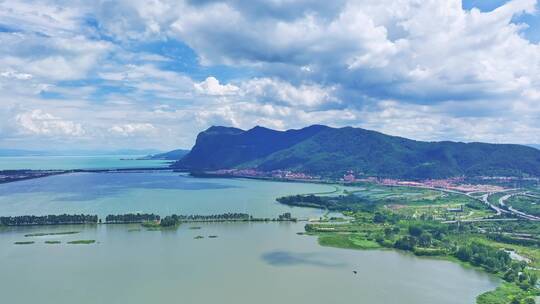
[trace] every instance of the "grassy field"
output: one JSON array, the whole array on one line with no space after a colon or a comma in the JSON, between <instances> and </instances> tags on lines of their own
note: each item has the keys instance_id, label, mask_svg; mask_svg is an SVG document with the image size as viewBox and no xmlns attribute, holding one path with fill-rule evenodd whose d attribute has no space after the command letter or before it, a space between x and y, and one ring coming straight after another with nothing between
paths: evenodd
<instances>
[{"instance_id":1,"label":"grassy field","mask_svg":"<svg viewBox=\"0 0 540 304\"><path fill-rule=\"evenodd\" d=\"M388 203L405 201L409 204L431 204L444 203L444 199L446 198L446 194L440 191L436 190L409 187L389 186L380 185L368 183L359 184L360 190L350 190L346 193L351 193L359 197L377 201L385 201Z\"/></svg>"},{"instance_id":2,"label":"grassy field","mask_svg":"<svg viewBox=\"0 0 540 304\"><path fill-rule=\"evenodd\" d=\"M504 196L512 192L501 192L499 193L495 193L491 195L488 197L488 201L492 204L498 206L499 204L499 199Z\"/></svg>"},{"instance_id":3,"label":"grassy field","mask_svg":"<svg viewBox=\"0 0 540 304\"><path fill-rule=\"evenodd\" d=\"M358 204L369 205L369 208L383 207L401 215L414 218L445 220L468 220L484 218L493 214L493 212L477 199L469 197L464 194L452 193L437 190L413 187L391 186L387 186L370 183L359 183L354 187L347 187L337 190L333 196L342 201L337 204L328 204L319 206L322 208L328 208L332 206L336 208L342 208L341 211L346 210L358 210ZM317 203L304 202L304 206L309 206L316 207ZM326 194L322 197L331 198L331 195Z\"/></svg>"},{"instance_id":4,"label":"grassy field","mask_svg":"<svg viewBox=\"0 0 540 304\"><path fill-rule=\"evenodd\" d=\"M510 198L506 201L506 204L514 208L523 212L537 216L540 216L540 198L536 198L528 196L521 195L517 195Z\"/></svg>"},{"instance_id":5,"label":"grassy field","mask_svg":"<svg viewBox=\"0 0 540 304\"><path fill-rule=\"evenodd\" d=\"M353 249L377 249L384 248L379 244L373 240L369 240L362 236L357 234L353 234L327 233L328 234L321 235L318 239L319 244L323 246L342 248Z\"/></svg>"}]
</instances>

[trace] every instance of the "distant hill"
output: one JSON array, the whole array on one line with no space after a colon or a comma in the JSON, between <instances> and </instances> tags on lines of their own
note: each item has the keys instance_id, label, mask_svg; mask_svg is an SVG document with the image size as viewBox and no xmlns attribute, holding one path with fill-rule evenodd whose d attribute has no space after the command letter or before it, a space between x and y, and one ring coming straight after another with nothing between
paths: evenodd
<instances>
[{"instance_id":1,"label":"distant hill","mask_svg":"<svg viewBox=\"0 0 540 304\"><path fill-rule=\"evenodd\" d=\"M168 152L156 154L149 155L142 158L142 159L159 160L178 160L180 159L190 152L189 150L177 149L178 150L173 150Z\"/></svg>"},{"instance_id":2,"label":"distant hill","mask_svg":"<svg viewBox=\"0 0 540 304\"><path fill-rule=\"evenodd\" d=\"M527 146L531 146L532 147L540 150L540 144L531 144Z\"/></svg>"},{"instance_id":3,"label":"distant hill","mask_svg":"<svg viewBox=\"0 0 540 304\"><path fill-rule=\"evenodd\" d=\"M194 171L200 171L233 168L254 168L265 171L281 169L330 176L338 176L349 170L372 176L404 178L439 178L464 175L470 176L489 175L519 176L524 175L540 176L540 151L527 146L507 144L467 143L445 141L441 142L425 142L387 135L377 132L353 127L335 128L319 125L315 125L298 130L278 131L261 127L256 127L246 131L237 128L219 127L212 127L198 135L195 146L185 157L174 163L172 167Z\"/></svg>"}]
</instances>

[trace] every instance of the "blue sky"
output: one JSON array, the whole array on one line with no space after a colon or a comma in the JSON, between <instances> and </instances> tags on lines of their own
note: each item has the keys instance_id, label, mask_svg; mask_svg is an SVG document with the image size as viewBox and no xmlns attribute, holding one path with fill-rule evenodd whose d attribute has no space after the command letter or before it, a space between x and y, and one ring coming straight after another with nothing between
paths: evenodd
<instances>
[{"instance_id":1,"label":"blue sky","mask_svg":"<svg viewBox=\"0 0 540 304\"><path fill-rule=\"evenodd\" d=\"M445 140L532 144L540 144L540 20L539 5L536 0L501 1L497 0L425 0L421 1L355 0L318 1L314 0L200 0L178 1L159 0L91 1L4 1L0 1L0 148L45 149L190 148L198 132L212 125L229 125L247 129L259 125L278 129L299 128L312 124L361 127L420 140Z\"/></svg>"}]
</instances>

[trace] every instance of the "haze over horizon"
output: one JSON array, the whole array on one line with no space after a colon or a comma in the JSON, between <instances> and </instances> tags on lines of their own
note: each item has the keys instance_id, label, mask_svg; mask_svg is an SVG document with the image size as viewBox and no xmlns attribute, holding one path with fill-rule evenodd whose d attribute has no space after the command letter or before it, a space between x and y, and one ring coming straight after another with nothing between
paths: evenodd
<instances>
[{"instance_id":1,"label":"haze over horizon","mask_svg":"<svg viewBox=\"0 0 540 304\"><path fill-rule=\"evenodd\" d=\"M423 141L476 141L496 143L540 144L540 4L535 0L360 1L239 1L235 0L185 1L79 1L45 0L41 1L0 1L0 119L0 149L46 150L50 148L111 150L127 148L168 150L191 147L198 133L214 124L249 129L256 125L282 130L320 124L336 127L352 126Z\"/></svg>"}]
</instances>

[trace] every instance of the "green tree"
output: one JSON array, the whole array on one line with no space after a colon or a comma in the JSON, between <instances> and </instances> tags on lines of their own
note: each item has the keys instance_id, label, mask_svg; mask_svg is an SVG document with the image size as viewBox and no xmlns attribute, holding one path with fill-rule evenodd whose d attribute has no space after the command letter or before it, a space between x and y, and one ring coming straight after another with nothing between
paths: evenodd
<instances>
[{"instance_id":1,"label":"green tree","mask_svg":"<svg viewBox=\"0 0 540 304\"><path fill-rule=\"evenodd\" d=\"M416 225L410 225L408 229L410 235L413 236L418 237L423 233L423 229L420 227Z\"/></svg>"}]
</instances>

